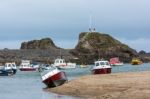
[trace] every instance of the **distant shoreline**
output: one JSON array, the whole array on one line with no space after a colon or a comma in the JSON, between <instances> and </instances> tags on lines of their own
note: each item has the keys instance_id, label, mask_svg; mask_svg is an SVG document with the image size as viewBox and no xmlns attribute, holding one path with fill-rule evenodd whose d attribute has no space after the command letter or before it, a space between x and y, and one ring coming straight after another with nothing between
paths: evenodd
<instances>
[{"instance_id":1,"label":"distant shoreline","mask_svg":"<svg viewBox=\"0 0 150 99\"><path fill-rule=\"evenodd\" d=\"M100 75L91 75L80 77L65 84L61 86L54 88L52 88L48 89L48 91L60 94L66 95L77 96L82 98L97 99L136 99L150 99L150 71L145 71L143 72L136 72L120 73L116 73Z\"/></svg>"}]
</instances>

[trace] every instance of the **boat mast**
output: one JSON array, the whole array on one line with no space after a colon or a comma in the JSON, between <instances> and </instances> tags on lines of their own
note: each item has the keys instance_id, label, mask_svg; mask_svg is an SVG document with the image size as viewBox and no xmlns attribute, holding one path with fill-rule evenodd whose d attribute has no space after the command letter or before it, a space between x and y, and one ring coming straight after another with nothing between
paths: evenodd
<instances>
[{"instance_id":1,"label":"boat mast","mask_svg":"<svg viewBox=\"0 0 150 99\"><path fill-rule=\"evenodd\" d=\"M93 32L91 30L92 28L91 23L92 25L91 20L92 17L90 13L90 15L89 26L89 32Z\"/></svg>"},{"instance_id":2,"label":"boat mast","mask_svg":"<svg viewBox=\"0 0 150 99\"><path fill-rule=\"evenodd\" d=\"M61 47L60 50L60 58L62 59Z\"/></svg>"},{"instance_id":3,"label":"boat mast","mask_svg":"<svg viewBox=\"0 0 150 99\"><path fill-rule=\"evenodd\" d=\"M96 29L92 26L92 14L90 12L89 21L89 31L90 33L95 32Z\"/></svg>"}]
</instances>

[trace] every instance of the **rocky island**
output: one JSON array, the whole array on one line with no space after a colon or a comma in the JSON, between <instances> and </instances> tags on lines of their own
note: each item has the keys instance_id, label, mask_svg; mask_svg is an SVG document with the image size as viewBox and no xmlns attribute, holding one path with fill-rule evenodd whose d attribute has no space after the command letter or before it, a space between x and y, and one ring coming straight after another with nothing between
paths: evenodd
<instances>
[{"instance_id":1,"label":"rocky island","mask_svg":"<svg viewBox=\"0 0 150 99\"><path fill-rule=\"evenodd\" d=\"M86 32L84 32L79 35L79 41L75 49L71 50L71 53L76 56L85 63L88 62L87 64L91 63L95 60L99 59L100 58L108 59L108 60L113 57L119 57L121 61L126 62L131 62L129 61L133 58L131 57L137 57L138 55L139 54L135 50L115 39L109 35L107 34L95 32L90 33Z\"/></svg>"},{"instance_id":2,"label":"rocky island","mask_svg":"<svg viewBox=\"0 0 150 99\"><path fill-rule=\"evenodd\" d=\"M18 63L23 59L27 59L40 62L48 63L52 63L56 58L61 57L65 58L68 61L72 61L80 64L82 63L87 64L91 64L96 60L99 58L110 59L108 58L115 57L119 57L121 61L129 63L133 57L139 57L144 60L149 62L150 58L149 57L150 55L146 53L137 53L135 49L130 48L129 46L122 43L111 36L107 34L96 32L91 32L93 33L87 32L83 32L79 34L79 39L78 43L75 48L71 49L64 49L56 46L52 40L51 38L44 38L40 40L34 40L22 43L20 49L12 50L6 48L1 50L0 51L0 62L14 61ZM61 56L60 54L61 52Z\"/></svg>"}]
</instances>

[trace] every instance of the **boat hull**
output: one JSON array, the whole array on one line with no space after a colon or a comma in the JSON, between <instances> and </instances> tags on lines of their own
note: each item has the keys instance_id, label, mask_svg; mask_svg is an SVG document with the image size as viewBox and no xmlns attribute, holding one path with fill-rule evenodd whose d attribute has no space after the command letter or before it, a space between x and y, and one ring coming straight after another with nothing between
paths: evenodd
<instances>
[{"instance_id":1,"label":"boat hull","mask_svg":"<svg viewBox=\"0 0 150 99\"><path fill-rule=\"evenodd\" d=\"M109 65L113 66L121 66L125 64L122 63L116 63L112 64Z\"/></svg>"},{"instance_id":2,"label":"boat hull","mask_svg":"<svg viewBox=\"0 0 150 99\"><path fill-rule=\"evenodd\" d=\"M0 70L0 76L9 76L14 74L13 71L14 70Z\"/></svg>"},{"instance_id":3,"label":"boat hull","mask_svg":"<svg viewBox=\"0 0 150 99\"><path fill-rule=\"evenodd\" d=\"M36 68L21 68L18 70L23 71L36 71Z\"/></svg>"},{"instance_id":4,"label":"boat hull","mask_svg":"<svg viewBox=\"0 0 150 99\"><path fill-rule=\"evenodd\" d=\"M111 68L101 68L99 69L94 69L92 70L92 74L107 74L111 73Z\"/></svg>"},{"instance_id":5,"label":"boat hull","mask_svg":"<svg viewBox=\"0 0 150 99\"><path fill-rule=\"evenodd\" d=\"M140 59L136 58L138 59L134 58L136 59L132 59L131 64L134 65L139 65L143 63Z\"/></svg>"},{"instance_id":6,"label":"boat hull","mask_svg":"<svg viewBox=\"0 0 150 99\"><path fill-rule=\"evenodd\" d=\"M18 69L11 69L13 70L13 74L16 74L17 70Z\"/></svg>"},{"instance_id":7,"label":"boat hull","mask_svg":"<svg viewBox=\"0 0 150 99\"><path fill-rule=\"evenodd\" d=\"M134 65L139 65L143 63L141 62L133 61L131 64Z\"/></svg>"},{"instance_id":8,"label":"boat hull","mask_svg":"<svg viewBox=\"0 0 150 99\"><path fill-rule=\"evenodd\" d=\"M75 69L77 67L75 66L55 66L59 69Z\"/></svg>"},{"instance_id":9,"label":"boat hull","mask_svg":"<svg viewBox=\"0 0 150 99\"><path fill-rule=\"evenodd\" d=\"M63 84L67 81L67 78L65 72L59 72L56 74L51 76L44 80L43 79L43 83L44 83L49 87L56 87Z\"/></svg>"}]
</instances>

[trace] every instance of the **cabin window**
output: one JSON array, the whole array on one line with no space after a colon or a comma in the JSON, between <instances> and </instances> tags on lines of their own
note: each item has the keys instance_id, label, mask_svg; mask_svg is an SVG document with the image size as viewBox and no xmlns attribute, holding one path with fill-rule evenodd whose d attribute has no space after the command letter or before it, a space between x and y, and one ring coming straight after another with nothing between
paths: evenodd
<instances>
[{"instance_id":1,"label":"cabin window","mask_svg":"<svg viewBox=\"0 0 150 99\"><path fill-rule=\"evenodd\" d=\"M99 66L99 63L96 63L96 66Z\"/></svg>"},{"instance_id":2,"label":"cabin window","mask_svg":"<svg viewBox=\"0 0 150 99\"><path fill-rule=\"evenodd\" d=\"M100 65L105 65L105 63L103 62L101 62Z\"/></svg>"},{"instance_id":3,"label":"cabin window","mask_svg":"<svg viewBox=\"0 0 150 99\"><path fill-rule=\"evenodd\" d=\"M49 67L49 65L46 65L46 67Z\"/></svg>"},{"instance_id":4,"label":"cabin window","mask_svg":"<svg viewBox=\"0 0 150 99\"><path fill-rule=\"evenodd\" d=\"M9 67L11 67L10 63L8 66Z\"/></svg>"},{"instance_id":5,"label":"cabin window","mask_svg":"<svg viewBox=\"0 0 150 99\"><path fill-rule=\"evenodd\" d=\"M109 65L108 61L107 63L106 61L106 65Z\"/></svg>"},{"instance_id":6,"label":"cabin window","mask_svg":"<svg viewBox=\"0 0 150 99\"><path fill-rule=\"evenodd\" d=\"M59 63L59 60L56 60L56 63Z\"/></svg>"}]
</instances>

